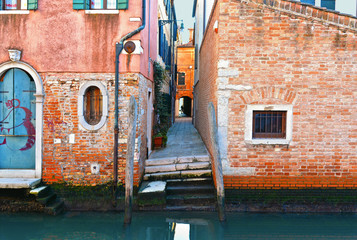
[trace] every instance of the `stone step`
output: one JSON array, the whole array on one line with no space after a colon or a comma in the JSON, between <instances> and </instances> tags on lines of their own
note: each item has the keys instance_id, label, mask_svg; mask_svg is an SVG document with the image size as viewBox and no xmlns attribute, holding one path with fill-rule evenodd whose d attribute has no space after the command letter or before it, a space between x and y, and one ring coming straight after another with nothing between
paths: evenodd
<instances>
[{"instance_id":1,"label":"stone step","mask_svg":"<svg viewBox=\"0 0 357 240\"><path fill-rule=\"evenodd\" d=\"M154 159L150 159L146 160L146 166L151 166L164 165L175 164L177 160L177 158L175 157L173 158L164 158Z\"/></svg>"},{"instance_id":2,"label":"stone step","mask_svg":"<svg viewBox=\"0 0 357 240\"><path fill-rule=\"evenodd\" d=\"M211 165L210 162L194 162L192 163L184 163L176 164L176 170L188 170L205 169L210 169Z\"/></svg>"},{"instance_id":3,"label":"stone step","mask_svg":"<svg viewBox=\"0 0 357 240\"><path fill-rule=\"evenodd\" d=\"M214 195L212 194L195 194L190 193L186 194L182 194L168 195L166 197L166 201L167 205L176 206L192 205L199 206L206 206L212 204L214 204L216 200Z\"/></svg>"},{"instance_id":4,"label":"stone step","mask_svg":"<svg viewBox=\"0 0 357 240\"><path fill-rule=\"evenodd\" d=\"M174 186L178 185L183 186L200 185L205 184L214 186L213 185L213 179L210 177L206 177L208 178L201 177L203 178L186 178L174 179L170 179L166 180L167 184L167 186Z\"/></svg>"},{"instance_id":5,"label":"stone step","mask_svg":"<svg viewBox=\"0 0 357 240\"><path fill-rule=\"evenodd\" d=\"M210 162L191 162L189 163L170 164L168 165L159 165L149 166L145 167L145 173L150 173L169 172L186 170L205 169L210 169Z\"/></svg>"},{"instance_id":6,"label":"stone step","mask_svg":"<svg viewBox=\"0 0 357 240\"><path fill-rule=\"evenodd\" d=\"M48 196L52 191L50 187L46 186L41 186L31 190L30 193L31 194L37 197L38 198L42 198Z\"/></svg>"},{"instance_id":7,"label":"stone step","mask_svg":"<svg viewBox=\"0 0 357 240\"><path fill-rule=\"evenodd\" d=\"M166 203L166 182L164 181L143 181L138 192L137 198L137 202L139 206L152 205L165 205Z\"/></svg>"},{"instance_id":8,"label":"stone step","mask_svg":"<svg viewBox=\"0 0 357 240\"><path fill-rule=\"evenodd\" d=\"M212 176L212 172L211 169L207 170L189 170L181 171L181 177L184 178L189 178L204 177L208 177Z\"/></svg>"},{"instance_id":9,"label":"stone step","mask_svg":"<svg viewBox=\"0 0 357 240\"><path fill-rule=\"evenodd\" d=\"M213 176L212 175L212 171L209 169L206 169L202 170L193 170L177 171L158 173L148 173L144 175L144 180L163 180L168 179L187 178L207 177Z\"/></svg>"},{"instance_id":10,"label":"stone step","mask_svg":"<svg viewBox=\"0 0 357 240\"><path fill-rule=\"evenodd\" d=\"M211 212L216 211L216 207L215 204L213 204L202 206L192 205L189 204L180 206L175 206L167 205L165 209L169 211L200 211Z\"/></svg>"},{"instance_id":11,"label":"stone step","mask_svg":"<svg viewBox=\"0 0 357 240\"><path fill-rule=\"evenodd\" d=\"M153 166L145 167L145 173L158 173L162 172L160 173L167 172L172 172L176 171L176 169L175 164L170 164L172 165L163 165Z\"/></svg>"},{"instance_id":12,"label":"stone step","mask_svg":"<svg viewBox=\"0 0 357 240\"><path fill-rule=\"evenodd\" d=\"M30 189L35 188L41 183L41 179L39 178L1 178L0 176L0 190L1 188L8 189L13 189L32 188Z\"/></svg>"},{"instance_id":13,"label":"stone step","mask_svg":"<svg viewBox=\"0 0 357 240\"><path fill-rule=\"evenodd\" d=\"M50 202L55 200L57 197L57 195L53 193L49 193L51 194L45 196L41 198L37 198L37 201L44 205L46 205Z\"/></svg>"},{"instance_id":14,"label":"stone step","mask_svg":"<svg viewBox=\"0 0 357 240\"><path fill-rule=\"evenodd\" d=\"M166 193L170 195L173 194L181 194L190 193L209 194L213 194L215 193L215 189L213 186L213 185L206 184L203 184L199 185L188 185L190 186L185 185L167 186L166 191Z\"/></svg>"},{"instance_id":15,"label":"stone step","mask_svg":"<svg viewBox=\"0 0 357 240\"><path fill-rule=\"evenodd\" d=\"M190 147L197 145L202 144L202 140L198 138L192 138L194 139L181 140L178 144L177 141L178 140L174 139L166 142L169 143L167 144L173 145L185 147L185 146ZM182 139L185 139L186 135L184 135L183 134ZM179 139L181 138L180 136Z\"/></svg>"},{"instance_id":16,"label":"stone step","mask_svg":"<svg viewBox=\"0 0 357 240\"><path fill-rule=\"evenodd\" d=\"M191 156L174 157L162 158L154 158L146 160L146 166L169 165L172 164L186 163L205 162L210 162L210 159L208 155L199 155L195 156L193 155Z\"/></svg>"},{"instance_id":17,"label":"stone step","mask_svg":"<svg viewBox=\"0 0 357 240\"><path fill-rule=\"evenodd\" d=\"M175 171L171 172L159 173L154 173L148 174L150 173L145 174L143 178L144 178L145 181L150 180L163 180L168 179L177 178L181 177L181 172L179 171Z\"/></svg>"},{"instance_id":18,"label":"stone step","mask_svg":"<svg viewBox=\"0 0 357 240\"><path fill-rule=\"evenodd\" d=\"M45 212L48 214L53 215L57 215L64 211L64 202L62 200L58 199L55 200L57 201L55 201L49 205L45 207Z\"/></svg>"}]
</instances>

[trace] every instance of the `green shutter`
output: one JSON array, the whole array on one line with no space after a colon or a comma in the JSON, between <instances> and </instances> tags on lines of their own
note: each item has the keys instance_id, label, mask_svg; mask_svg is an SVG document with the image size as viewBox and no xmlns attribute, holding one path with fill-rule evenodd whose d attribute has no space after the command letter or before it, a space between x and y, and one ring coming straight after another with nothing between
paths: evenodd
<instances>
[{"instance_id":1,"label":"green shutter","mask_svg":"<svg viewBox=\"0 0 357 240\"><path fill-rule=\"evenodd\" d=\"M28 10L34 10L38 9L38 0L28 0L27 6Z\"/></svg>"},{"instance_id":2,"label":"green shutter","mask_svg":"<svg viewBox=\"0 0 357 240\"><path fill-rule=\"evenodd\" d=\"M85 0L73 0L73 9L77 10L86 9L90 9L86 6L89 1Z\"/></svg>"},{"instance_id":3,"label":"green shutter","mask_svg":"<svg viewBox=\"0 0 357 240\"><path fill-rule=\"evenodd\" d=\"M128 9L128 0L117 0L117 9Z\"/></svg>"},{"instance_id":4,"label":"green shutter","mask_svg":"<svg viewBox=\"0 0 357 240\"><path fill-rule=\"evenodd\" d=\"M0 0L0 10L3 10L2 2L4 1Z\"/></svg>"}]
</instances>

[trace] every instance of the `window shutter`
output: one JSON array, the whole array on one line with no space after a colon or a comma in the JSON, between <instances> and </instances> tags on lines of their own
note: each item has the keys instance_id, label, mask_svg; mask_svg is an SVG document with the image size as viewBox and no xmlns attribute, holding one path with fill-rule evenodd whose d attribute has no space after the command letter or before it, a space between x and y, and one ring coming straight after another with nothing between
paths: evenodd
<instances>
[{"instance_id":1,"label":"window shutter","mask_svg":"<svg viewBox=\"0 0 357 240\"><path fill-rule=\"evenodd\" d=\"M73 9L77 10L88 9L89 9L89 1L87 0L73 0Z\"/></svg>"},{"instance_id":2,"label":"window shutter","mask_svg":"<svg viewBox=\"0 0 357 240\"><path fill-rule=\"evenodd\" d=\"M313 5L315 5L315 0L301 0L302 3L307 3Z\"/></svg>"},{"instance_id":3,"label":"window shutter","mask_svg":"<svg viewBox=\"0 0 357 240\"><path fill-rule=\"evenodd\" d=\"M335 6L336 2L335 0L322 0L321 3L321 7L325 7L330 10L335 10Z\"/></svg>"},{"instance_id":4,"label":"window shutter","mask_svg":"<svg viewBox=\"0 0 357 240\"><path fill-rule=\"evenodd\" d=\"M117 0L117 9L128 9L128 0Z\"/></svg>"},{"instance_id":5,"label":"window shutter","mask_svg":"<svg viewBox=\"0 0 357 240\"><path fill-rule=\"evenodd\" d=\"M28 10L34 10L38 9L38 0L28 0L28 4L27 7L28 5Z\"/></svg>"},{"instance_id":6,"label":"window shutter","mask_svg":"<svg viewBox=\"0 0 357 240\"><path fill-rule=\"evenodd\" d=\"M0 10L3 10L2 2L4 1L0 1Z\"/></svg>"}]
</instances>

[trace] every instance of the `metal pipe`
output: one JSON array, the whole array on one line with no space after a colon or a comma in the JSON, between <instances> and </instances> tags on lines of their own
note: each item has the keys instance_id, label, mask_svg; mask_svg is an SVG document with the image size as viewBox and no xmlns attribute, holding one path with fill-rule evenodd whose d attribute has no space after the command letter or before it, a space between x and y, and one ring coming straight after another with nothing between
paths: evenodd
<instances>
[{"instance_id":1,"label":"metal pipe","mask_svg":"<svg viewBox=\"0 0 357 240\"><path fill-rule=\"evenodd\" d=\"M145 28L146 24L146 0L142 0L142 24L140 27L133 31L127 34L123 37L120 39L119 43L116 43L116 48L115 71L115 117L114 122L115 120L114 127L114 156L113 165L114 165L113 169L114 173L113 190L113 205L117 204L116 203L117 192L118 174L118 144L119 126L118 122L119 118L119 111L118 107L119 103L119 67L119 57L124 47L123 45L124 41L128 39L136 34L140 32Z\"/></svg>"}]
</instances>

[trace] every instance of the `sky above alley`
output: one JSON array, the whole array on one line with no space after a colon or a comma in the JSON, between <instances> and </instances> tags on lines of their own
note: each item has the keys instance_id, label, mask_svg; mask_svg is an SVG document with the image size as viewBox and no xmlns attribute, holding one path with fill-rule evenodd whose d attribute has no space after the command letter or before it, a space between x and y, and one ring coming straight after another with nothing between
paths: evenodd
<instances>
[{"instance_id":1,"label":"sky above alley","mask_svg":"<svg viewBox=\"0 0 357 240\"><path fill-rule=\"evenodd\" d=\"M192 18L193 0L175 0L174 2L175 4L175 8L176 12L177 20L183 20L184 22L184 29L181 33L183 38L183 43L187 43L188 42L189 36L188 28L193 28L194 19ZM180 24L182 23L178 21L178 26L182 25Z\"/></svg>"}]
</instances>

